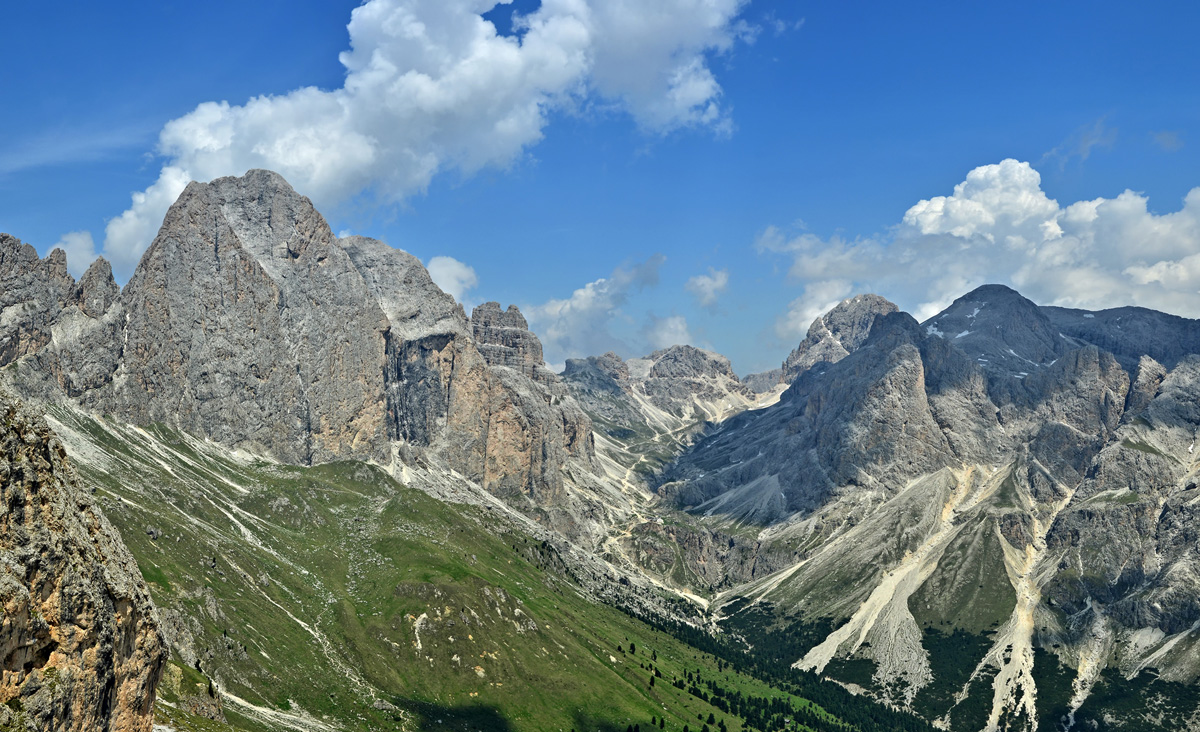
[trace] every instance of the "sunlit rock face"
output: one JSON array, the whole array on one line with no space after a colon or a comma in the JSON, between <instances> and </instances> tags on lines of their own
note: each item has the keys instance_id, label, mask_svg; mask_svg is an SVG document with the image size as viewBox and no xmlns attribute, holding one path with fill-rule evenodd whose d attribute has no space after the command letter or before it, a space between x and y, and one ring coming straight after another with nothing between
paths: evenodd
<instances>
[{"instance_id":1,"label":"sunlit rock face","mask_svg":"<svg viewBox=\"0 0 1200 732\"><path fill-rule=\"evenodd\" d=\"M868 663L879 693L956 726L953 696L942 709L926 695L948 681L930 650L950 628L978 639L977 655L965 661L989 679L983 726L1030 729L1082 708L1102 674L1130 676L1151 667L1156 678L1192 684L1200 675L1200 551L1196 542L1200 373L1197 322L1131 307L1095 313L1038 306L1005 286L985 286L962 296L943 312L920 324L902 312L876 313L865 338L828 338L833 313L817 319L799 353L808 364L775 405L737 415L709 430L656 476L658 495L711 529L731 532L730 549L719 556L680 541L695 583L716 588L727 577L745 578L727 596L769 603L791 623L832 627L794 660L799 667L835 675L841 662ZM1059 673L1058 664L1073 676L1071 698L1033 706L1039 675ZM639 544L646 562L663 564L663 541ZM754 542L738 539L754 526Z\"/></svg>"},{"instance_id":2,"label":"sunlit rock face","mask_svg":"<svg viewBox=\"0 0 1200 732\"><path fill-rule=\"evenodd\" d=\"M570 504L600 500L583 494L566 499L565 474L589 475L594 451L590 422L558 378L543 365L541 345L517 309L485 304L468 320L461 305L435 285L419 259L381 242L358 236L337 238L310 202L273 171L253 170L242 176L190 184L168 212L159 232L123 291L117 287L102 259L76 284L67 273L61 250L42 260L10 236L0 240L0 282L5 283L0 320L0 363L15 363L5 382L24 395L46 402L69 400L81 407L141 425L161 423L229 445L299 465L357 458L382 463L428 455L528 512L586 510ZM570 526L575 519L564 515L555 521Z\"/></svg>"},{"instance_id":3,"label":"sunlit rock face","mask_svg":"<svg viewBox=\"0 0 1200 732\"><path fill-rule=\"evenodd\" d=\"M167 653L150 598L136 562L91 497L81 488L58 439L41 419L7 394L0 391L0 610L0 727L6 730L101 730L150 732L155 694Z\"/></svg>"}]
</instances>

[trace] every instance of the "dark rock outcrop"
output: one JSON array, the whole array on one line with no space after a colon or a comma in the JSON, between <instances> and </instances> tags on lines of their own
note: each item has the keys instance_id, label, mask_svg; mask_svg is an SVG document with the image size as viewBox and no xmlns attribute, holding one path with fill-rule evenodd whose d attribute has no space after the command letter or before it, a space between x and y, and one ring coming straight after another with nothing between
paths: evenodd
<instances>
[{"instance_id":1,"label":"dark rock outcrop","mask_svg":"<svg viewBox=\"0 0 1200 732\"><path fill-rule=\"evenodd\" d=\"M8 395L0 391L0 677L0 727L6 730L150 731L156 687L166 660L166 649L144 581L135 562L120 537L98 509L91 495L81 488L60 442L43 421Z\"/></svg>"}]
</instances>

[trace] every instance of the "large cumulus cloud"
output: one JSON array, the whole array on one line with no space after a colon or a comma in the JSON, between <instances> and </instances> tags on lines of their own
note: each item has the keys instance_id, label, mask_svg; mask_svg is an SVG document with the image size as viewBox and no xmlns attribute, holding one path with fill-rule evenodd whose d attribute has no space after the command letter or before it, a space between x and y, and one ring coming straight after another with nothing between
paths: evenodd
<instances>
[{"instance_id":1,"label":"large cumulus cloud","mask_svg":"<svg viewBox=\"0 0 1200 732\"><path fill-rule=\"evenodd\" d=\"M468 174L487 166L506 166L541 139L551 113L561 107L581 108L594 101L624 109L647 132L664 133L684 126L728 130L728 114L721 102L721 88L708 66L710 55L728 50L745 31L735 17L746 0L544 0L536 11L516 20L517 36L503 36L482 15L499 4L493 0L370 0L354 10L349 23L350 48L339 56L346 73L344 85L331 91L308 86L280 96L258 96L241 105L209 101L163 127L157 150L165 160L159 179L145 191L134 193L131 208L108 223L103 251L119 274L129 274L160 223L166 209L189 180L205 180L258 167L275 169L323 208L365 193L383 202L394 202L424 190L437 173L453 169Z\"/></svg>"},{"instance_id":2,"label":"large cumulus cloud","mask_svg":"<svg viewBox=\"0 0 1200 732\"><path fill-rule=\"evenodd\" d=\"M857 291L874 291L889 297L921 319L934 315L959 295L985 283L1007 283L1038 303L1095 309L1132 304L1200 318L1200 187L1190 191L1179 211L1163 214L1152 213L1145 195L1128 190L1113 198L1101 198L1062 205L1042 191L1040 174L1028 163L1009 159L973 169L951 194L923 200L912 206L897 225L884 235L849 240L835 237L827 240L805 233L793 236L770 226L757 238L758 251L791 256L789 276L804 288L777 323L777 335L788 340L803 336L812 318L827 306Z\"/></svg>"}]
</instances>

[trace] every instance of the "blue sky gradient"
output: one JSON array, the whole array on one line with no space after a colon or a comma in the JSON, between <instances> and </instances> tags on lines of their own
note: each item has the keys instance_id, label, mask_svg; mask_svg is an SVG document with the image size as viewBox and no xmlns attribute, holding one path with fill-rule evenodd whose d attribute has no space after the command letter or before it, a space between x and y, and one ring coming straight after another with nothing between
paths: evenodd
<instances>
[{"instance_id":1,"label":"blue sky gradient","mask_svg":"<svg viewBox=\"0 0 1200 732\"><path fill-rule=\"evenodd\" d=\"M421 189L390 198L368 184L328 204L313 194L334 230L374 236L428 260L449 256L473 269L477 283L460 295L467 306L492 299L521 305L544 340L552 365L604 345L634 357L679 336L726 354L740 374L775 367L802 336L813 309L859 290L876 290L911 311L962 294L953 287L1005 280L1043 303L1060 299L1053 282L1062 280L1065 303L1095 307L1139 303L1200 317L1200 268L1186 257L1200 252L1191 215L1160 220L1152 215L1176 213L1200 179L1200 10L1193 3L855 3L736 1L722 28L732 40L724 47L705 46L700 56L718 85L721 120L667 126L648 124L636 103L593 89L546 108L540 139L520 146L516 157L469 170L447 164ZM7 4L0 13L8 34L2 85L7 113L0 117L0 228L47 252L68 232L90 232L99 252L107 223L130 207L130 194L151 187L168 161L157 146L162 127L210 100L239 105L258 95L284 95L303 86L337 90L347 77L338 55L351 45L346 26L356 2L219 2ZM1053 218L1074 202L1116 198L1129 188L1148 200L1148 212L1076 233L1096 267L1070 266L1054 281L1020 274L994 230L904 219L917 202L950 195L972 170L1011 158L1040 173L1040 190L1060 206L1037 214ZM910 279L928 278L935 256L895 256L902 245L941 256L959 246L970 250L974 268L955 281L909 290L896 268L913 267ZM556 338L551 304L605 277L609 299L566 324L596 337ZM822 274L810 266L814 252L835 251L839 242L871 242L848 253L863 264ZM689 278L723 271L729 284L705 305L687 285ZM1137 231L1158 231L1168 222L1170 241L1145 244L1147 256L1113 250L1143 246ZM513 33L511 5L486 13L502 34ZM657 255L665 257L654 273L620 278ZM519 13L535 13L539 3L519 2ZM1020 215L1011 226L1032 241ZM1104 281L1079 279L1084 268Z\"/></svg>"}]
</instances>

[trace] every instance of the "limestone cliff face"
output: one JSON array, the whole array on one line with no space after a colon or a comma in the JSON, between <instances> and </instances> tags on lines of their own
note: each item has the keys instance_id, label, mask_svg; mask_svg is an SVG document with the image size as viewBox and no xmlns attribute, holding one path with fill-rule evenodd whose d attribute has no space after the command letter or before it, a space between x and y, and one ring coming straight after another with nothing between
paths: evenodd
<instances>
[{"instance_id":1,"label":"limestone cliff face","mask_svg":"<svg viewBox=\"0 0 1200 732\"><path fill-rule=\"evenodd\" d=\"M542 347L537 337L528 330L528 323L515 305L511 305L503 311L498 302L488 302L474 308L471 318L471 325L475 341L481 353L490 365L507 367L517 370L529 378L546 383L552 380L553 374L545 368Z\"/></svg>"},{"instance_id":2,"label":"limestone cliff face","mask_svg":"<svg viewBox=\"0 0 1200 732\"><path fill-rule=\"evenodd\" d=\"M126 288L122 300L127 322L121 365L108 389L86 395L83 402L139 423L167 422L185 430L301 463L357 456L383 458L386 453L383 388L380 370L387 321L363 281L313 205L272 172L254 171L241 178L222 178L210 184L191 184L169 211L162 228Z\"/></svg>"},{"instance_id":3,"label":"limestone cliff face","mask_svg":"<svg viewBox=\"0 0 1200 732\"><path fill-rule=\"evenodd\" d=\"M595 453L590 420L573 398L559 377L545 368L540 341L528 329L527 322L514 304L502 311L498 303L490 302L474 308L471 323L474 341L492 373L488 426L489 444L484 467L486 484L495 486L506 492L532 493L539 488L543 492L542 503L556 502L561 498L563 489L562 472L568 458L575 457L589 464Z\"/></svg>"},{"instance_id":4,"label":"limestone cliff face","mask_svg":"<svg viewBox=\"0 0 1200 732\"><path fill-rule=\"evenodd\" d=\"M80 485L66 461L63 447L45 423L8 395L0 391L0 669L0 728L18 730L129 731L150 732L156 687L166 659L166 651L150 599L137 565L118 535Z\"/></svg>"},{"instance_id":5,"label":"limestone cliff face","mask_svg":"<svg viewBox=\"0 0 1200 732\"><path fill-rule=\"evenodd\" d=\"M782 380L789 384L814 365L820 363L835 363L859 348L867 339L876 318L898 311L897 306L884 298L871 294L863 294L844 300L827 313L815 319L811 325L804 340L789 355L782 366Z\"/></svg>"},{"instance_id":6,"label":"limestone cliff face","mask_svg":"<svg viewBox=\"0 0 1200 732\"><path fill-rule=\"evenodd\" d=\"M645 432L647 427L658 433L685 433L710 421L718 421L755 405L758 396L738 379L726 357L710 351L684 345L660 350L642 358L623 360L615 353L581 359L568 359L563 377L575 396L592 415L603 421L610 436L620 441Z\"/></svg>"},{"instance_id":7,"label":"limestone cliff face","mask_svg":"<svg viewBox=\"0 0 1200 732\"><path fill-rule=\"evenodd\" d=\"M97 266L84 277L87 282L86 292L82 293L66 269L66 257L61 249L55 249L44 259L39 259L33 247L7 234L0 234L0 367L25 356L37 352L51 342L54 324L66 309L79 308L90 314L103 306L109 286L115 287L109 271L108 283L103 282L104 265Z\"/></svg>"},{"instance_id":8,"label":"limestone cliff face","mask_svg":"<svg viewBox=\"0 0 1200 732\"><path fill-rule=\"evenodd\" d=\"M6 381L25 394L43 400L71 399L80 406L139 424L160 422L231 445L301 464L346 459L392 460L397 444L427 453L530 511L558 500L568 463L590 472L593 447L589 420L558 379L542 363L541 346L515 307L481 306L470 321L457 301L439 289L416 257L363 236L337 239L313 205L273 172L257 170L242 176L191 184L170 209L159 232L123 292L116 287L107 263L99 259L77 284L67 275L61 251L39 260L32 249L6 236L0 243L0 364L17 362Z\"/></svg>"}]
</instances>

